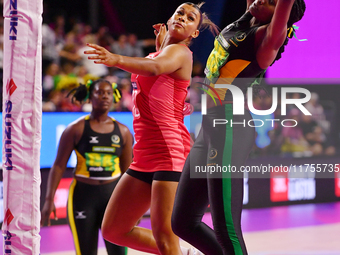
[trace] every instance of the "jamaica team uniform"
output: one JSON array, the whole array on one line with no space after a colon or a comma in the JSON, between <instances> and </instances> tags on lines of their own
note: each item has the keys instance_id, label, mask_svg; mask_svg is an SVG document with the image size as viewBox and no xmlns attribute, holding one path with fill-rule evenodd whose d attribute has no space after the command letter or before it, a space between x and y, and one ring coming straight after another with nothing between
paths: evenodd
<instances>
[{"instance_id":1,"label":"jamaica team uniform","mask_svg":"<svg viewBox=\"0 0 340 255\"><path fill-rule=\"evenodd\" d=\"M106 184L100 185L92 185L81 182L74 179L71 184L68 199L68 220L73 236L77 255L90 255L97 254L98 240L98 230L100 229L106 206L121 174L119 162L119 158L122 152L123 142L121 134L117 123L112 119L114 123L114 130L110 133L103 134L93 131L90 126L89 116L86 116L83 134L79 142L75 147L75 151L77 156L77 164L74 171L75 176L79 176L85 178L100 180L116 180ZM123 255L127 254L127 248L104 241L109 255Z\"/></svg>"},{"instance_id":2,"label":"jamaica team uniform","mask_svg":"<svg viewBox=\"0 0 340 255\"><path fill-rule=\"evenodd\" d=\"M207 176L203 178L190 178L190 172L195 172L195 166L217 166L234 167L238 170L244 165L255 140L255 132L254 128L242 123L247 123L253 118L248 110L244 115L234 115L232 103L222 105L217 101L217 106L207 109L207 114L203 116L202 127L198 136L191 150L180 180L174 207L173 216L176 223L173 227L175 233L206 254L218 254L247 255L241 228L241 214L243 202L243 173L237 172L227 172L214 175L214 178ZM217 83L234 85L244 92L255 80L263 75L264 71L259 65L256 58L255 37L258 26L250 27L250 22L252 15L248 12L239 19L222 30L215 40L213 49L208 59L205 72L206 76L205 84L214 87ZM208 230L201 219L209 203L214 221L214 232ZM234 101L231 92L227 89L216 88L215 90L221 100ZM213 126L216 119L228 120L228 124ZM211 94L218 98L213 89L210 89ZM230 125L231 121L235 125Z\"/></svg>"}]
</instances>

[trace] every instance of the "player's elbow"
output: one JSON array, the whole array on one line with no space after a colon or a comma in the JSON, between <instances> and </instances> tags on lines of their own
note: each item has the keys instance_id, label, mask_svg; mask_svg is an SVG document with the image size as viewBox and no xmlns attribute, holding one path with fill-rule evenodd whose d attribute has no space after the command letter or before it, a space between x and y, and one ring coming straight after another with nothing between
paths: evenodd
<instances>
[{"instance_id":1,"label":"player's elbow","mask_svg":"<svg viewBox=\"0 0 340 255\"><path fill-rule=\"evenodd\" d=\"M149 70L147 71L149 71L148 74L149 72L148 76L157 76L162 74L163 73L162 66L158 63L156 62L149 66Z\"/></svg>"}]
</instances>

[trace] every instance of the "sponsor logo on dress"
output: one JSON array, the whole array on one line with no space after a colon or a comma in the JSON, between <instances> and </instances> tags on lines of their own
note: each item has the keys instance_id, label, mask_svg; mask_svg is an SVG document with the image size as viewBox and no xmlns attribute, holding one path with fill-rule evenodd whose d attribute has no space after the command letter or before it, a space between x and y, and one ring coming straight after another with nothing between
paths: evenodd
<instances>
[{"instance_id":1,"label":"sponsor logo on dress","mask_svg":"<svg viewBox=\"0 0 340 255\"><path fill-rule=\"evenodd\" d=\"M84 215L85 213L85 211L75 211L76 215L75 218L78 219L86 219L86 215Z\"/></svg>"},{"instance_id":2,"label":"sponsor logo on dress","mask_svg":"<svg viewBox=\"0 0 340 255\"><path fill-rule=\"evenodd\" d=\"M247 34L245 33L246 32L242 33L236 37L236 40L240 42L244 40L245 39Z\"/></svg>"},{"instance_id":3,"label":"sponsor logo on dress","mask_svg":"<svg viewBox=\"0 0 340 255\"><path fill-rule=\"evenodd\" d=\"M103 167L89 167L89 171L97 172L101 172L105 170L104 169Z\"/></svg>"},{"instance_id":4,"label":"sponsor logo on dress","mask_svg":"<svg viewBox=\"0 0 340 255\"><path fill-rule=\"evenodd\" d=\"M216 149L215 148L211 148L209 152L209 159L213 159L217 157L217 153L218 154Z\"/></svg>"},{"instance_id":5,"label":"sponsor logo on dress","mask_svg":"<svg viewBox=\"0 0 340 255\"><path fill-rule=\"evenodd\" d=\"M120 137L117 135L112 135L111 140L113 143L118 144L120 141Z\"/></svg>"},{"instance_id":6,"label":"sponsor logo on dress","mask_svg":"<svg viewBox=\"0 0 340 255\"><path fill-rule=\"evenodd\" d=\"M99 143L98 139L97 141L98 137L99 136L90 136L91 141L90 139L89 143Z\"/></svg>"}]
</instances>

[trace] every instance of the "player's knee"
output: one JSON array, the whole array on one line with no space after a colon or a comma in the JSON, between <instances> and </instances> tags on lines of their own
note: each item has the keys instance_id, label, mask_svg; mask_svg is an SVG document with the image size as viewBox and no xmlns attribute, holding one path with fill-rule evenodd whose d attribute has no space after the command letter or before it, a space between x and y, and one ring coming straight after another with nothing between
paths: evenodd
<instances>
[{"instance_id":1,"label":"player's knee","mask_svg":"<svg viewBox=\"0 0 340 255\"><path fill-rule=\"evenodd\" d=\"M105 240L109 240L110 234L111 234L109 228L105 225L107 224L102 224L101 229L102 235Z\"/></svg>"},{"instance_id":2,"label":"player's knee","mask_svg":"<svg viewBox=\"0 0 340 255\"><path fill-rule=\"evenodd\" d=\"M171 223L172 231L177 235L181 237L191 230L194 227L190 220L191 219L185 219L182 215L174 213L172 214Z\"/></svg>"},{"instance_id":3,"label":"player's knee","mask_svg":"<svg viewBox=\"0 0 340 255\"><path fill-rule=\"evenodd\" d=\"M193 232L195 232L200 228L202 223L201 221L202 217L201 216L185 215L184 213L182 213L177 214L173 214L171 219L171 223L172 231L178 236L184 239L188 239L192 236Z\"/></svg>"},{"instance_id":4,"label":"player's knee","mask_svg":"<svg viewBox=\"0 0 340 255\"><path fill-rule=\"evenodd\" d=\"M121 234L118 228L116 228L112 227L107 224L103 223L101 227L101 230L103 238L108 241L114 243L118 243L120 240L120 236L122 236L122 232Z\"/></svg>"}]
</instances>

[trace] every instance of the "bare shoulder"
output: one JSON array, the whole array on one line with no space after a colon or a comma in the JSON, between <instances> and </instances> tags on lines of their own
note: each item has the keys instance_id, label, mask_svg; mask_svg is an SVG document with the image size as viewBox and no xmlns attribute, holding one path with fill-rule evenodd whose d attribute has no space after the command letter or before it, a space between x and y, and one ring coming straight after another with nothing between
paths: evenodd
<instances>
[{"instance_id":1,"label":"bare shoulder","mask_svg":"<svg viewBox=\"0 0 340 255\"><path fill-rule=\"evenodd\" d=\"M85 122L85 120L86 116L83 116L75 120L68 125L68 127L72 127L72 128L80 126L84 126Z\"/></svg>"},{"instance_id":2,"label":"bare shoulder","mask_svg":"<svg viewBox=\"0 0 340 255\"><path fill-rule=\"evenodd\" d=\"M66 132L74 135L78 135L82 134L84 129L85 123L85 117L87 116L83 116L72 122L67 126L64 132L64 133Z\"/></svg>"},{"instance_id":3,"label":"bare shoulder","mask_svg":"<svg viewBox=\"0 0 340 255\"><path fill-rule=\"evenodd\" d=\"M116 120L115 121L115 122L118 126L121 132L124 131L129 131L128 127L120 122Z\"/></svg>"},{"instance_id":4,"label":"bare shoulder","mask_svg":"<svg viewBox=\"0 0 340 255\"><path fill-rule=\"evenodd\" d=\"M173 45L166 46L163 51L166 56L173 61L175 61L179 68L175 71L180 71L180 73L181 73L180 69L186 70L187 68L190 73L191 76L191 65L187 64L192 62L192 60L193 56L191 51L186 45L182 44L171 44ZM175 74L175 72L174 71L175 78L184 79L188 79L187 75L184 75L186 77L183 77L182 78L183 74Z\"/></svg>"},{"instance_id":5,"label":"bare shoulder","mask_svg":"<svg viewBox=\"0 0 340 255\"><path fill-rule=\"evenodd\" d=\"M161 51L168 54L178 54L182 55L185 54L187 56L191 56L192 54L192 53L188 47L186 45L182 44L172 44L167 46Z\"/></svg>"}]
</instances>

